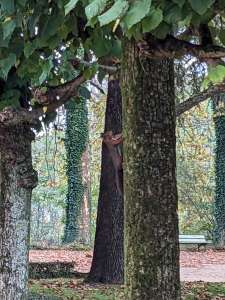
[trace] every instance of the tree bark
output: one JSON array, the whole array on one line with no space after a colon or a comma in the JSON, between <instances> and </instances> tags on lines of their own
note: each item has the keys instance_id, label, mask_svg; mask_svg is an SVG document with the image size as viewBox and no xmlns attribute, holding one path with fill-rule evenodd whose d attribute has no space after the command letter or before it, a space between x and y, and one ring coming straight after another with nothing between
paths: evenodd
<instances>
[{"instance_id":1,"label":"tree bark","mask_svg":"<svg viewBox=\"0 0 225 300\"><path fill-rule=\"evenodd\" d=\"M176 300L180 299L179 258L177 199L176 177L175 173L176 163L175 112L174 79L173 61L169 59L140 59L136 41L126 41L124 43L124 52L122 68L123 120L124 148L124 184L125 206L125 278L127 289L127 300Z\"/></svg>"},{"instance_id":2,"label":"tree bark","mask_svg":"<svg viewBox=\"0 0 225 300\"><path fill-rule=\"evenodd\" d=\"M102 160L100 186L100 190L98 206L97 220L95 242L93 258L91 270L87 281L109 283L122 283L124 278L124 266L123 243L123 197L119 191L116 182L115 172L110 154L106 145L103 142L102 147ZM119 84L119 80L111 77L108 84L108 92L106 109L105 132L109 131L113 131L114 134L121 133L122 129L122 102Z\"/></svg>"},{"instance_id":3,"label":"tree bark","mask_svg":"<svg viewBox=\"0 0 225 300\"><path fill-rule=\"evenodd\" d=\"M215 223L214 234L214 240L216 245L220 247L225 247L225 122L224 103L225 95L221 95L213 98L214 121L215 127L215 138L216 142L215 149L215 191L214 212Z\"/></svg>"},{"instance_id":4,"label":"tree bark","mask_svg":"<svg viewBox=\"0 0 225 300\"><path fill-rule=\"evenodd\" d=\"M91 224L91 195L90 182L89 161L89 146L87 142L86 144L86 148L82 156L82 176L84 189L83 200L81 205L81 209L79 225L79 239L80 243L86 245L90 245L91 241L91 234L90 230Z\"/></svg>"},{"instance_id":5,"label":"tree bark","mask_svg":"<svg viewBox=\"0 0 225 300\"><path fill-rule=\"evenodd\" d=\"M37 175L32 166L31 149L31 142L35 137L29 127L21 126L16 127L0 128L0 217L0 299L5 300L22 300L26 299L27 295L28 265L28 250L29 244L30 222L31 196L32 190L37 184Z\"/></svg>"}]
</instances>

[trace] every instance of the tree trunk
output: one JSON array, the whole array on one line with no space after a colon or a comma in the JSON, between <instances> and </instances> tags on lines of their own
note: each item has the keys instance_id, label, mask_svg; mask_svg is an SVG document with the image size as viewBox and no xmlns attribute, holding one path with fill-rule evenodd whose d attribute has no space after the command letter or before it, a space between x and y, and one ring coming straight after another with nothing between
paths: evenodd
<instances>
[{"instance_id":1,"label":"tree trunk","mask_svg":"<svg viewBox=\"0 0 225 300\"><path fill-rule=\"evenodd\" d=\"M35 136L27 126L19 126L15 128L0 128L0 179L1 183L0 188L0 299L5 300L22 300L26 299L27 293L28 267L28 250L29 244L30 222L31 196L32 190L37 185L37 175L32 166L31 149L31 142Z\"/></svg>"},{"instance_id":2,"label":"tree trunk","mask_svg":"<svg viewBox=\"0 0 225 300\"><path fill-rule=\"evenodd\" d=\"M67 156L67 168L68 186L68 190L66 198L66 220L64 236L64 243L70 243L75 241L79 242L79 221L84 194L84 188L82 180L82 156L85 150L87 145L88 131L88 124L86 102L87 101L83 100L78 104L73 98L66 106L67 110L66 115L66 124L65 145Z\"/></svg>"},{"instance_id":3,"label":"tree trunk","mask_svg":"<svg viewBox=\"0 0 225 300\"><path fill-rule=\"evenodd\" d=\"M214 97L213 106L214 113L215 135L216 139L215 152L215 195L214 214L215 220L214 239L217 246L221 247L225 247L225 121L224 106L225 96L220 96Z\"/></svg>"},{"instance_id":4,"label":"tree trunk","mask_svg":"<svg viewBox=\"0 0 225 300\"><path fill-rule=\"evenodd\" d=\"M81 244L86 245L90 245L91 241L91 235L90 231L91 221L91 197L90 182L89 161L89 149L88 144L86 144L86 148L82 156L82 174L84 190L83 199L81 206L81 209L79 225L79 240Z\"/></svg>"},{"instance_id":5,"label":"tree trunk","mask_svg":"<svg viewBox=\"0 0 225 300\"><path fill-rule=\"evenodd\" d=\"M98 205L97 221L94 251L93 260L88 280L93 282L114 283L122 283L124 278L123 271L123 198L121 194L118 190L118 186L116 182L115 170L107 147L103 142L102 147L102 163L101 168L100 191ZM122 103L119 83L118 79L109 78L106 110L105 131L113 131L114 134L121 133L122 129Z\"/></svg>"},{"instance_id":6,"label":"tree trunk","mask_svg":"<svg viewBox=\"0 0 225 300\"><path fill-rule=\"evenodd\" d=\"M124 43L124 53L122 71L123 115L124 149L124 184L125 206L125 279L127 287L127 300L176 300L180 299L178 225L177 206L177 194L175 170L176 166L175 111L174 80L174 74L173 61L166 59L141 59L135 42L131 40Z\"/></svg>"}]
</instances>

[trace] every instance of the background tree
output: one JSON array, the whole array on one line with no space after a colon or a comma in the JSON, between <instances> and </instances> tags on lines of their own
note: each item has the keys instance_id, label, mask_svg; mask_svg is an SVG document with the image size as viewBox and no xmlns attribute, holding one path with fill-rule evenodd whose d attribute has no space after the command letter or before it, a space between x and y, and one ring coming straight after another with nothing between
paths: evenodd
<instances>
[{"instance_id":1,"label":"background tree","mask_svg":"<svg viewBox=\"0 0 225 300\"><path fill-rule=\"evenodd\" d=\"M49 126L45 125L45 130L38 133L35 140L32 145L32 154L34 167L38 172L38 188L34 189L32 196L31 242L31 246L45 247L53 245L57 246L61 245L64 228L63 219L65 216L65 197L67 190L66 163L66 156L64 144L64 136L65 130L64 114L63 110L58 110L57 118Z\"/></svg>"},{"instance_id":2,"label":"background tree","mask_svg":"<svg viewBox=\"0 0 225 300\"><path fill-rule=\"evenodd\" d=\"M215 137L216 141L215 148L215 198L214 213L215 221L214 238L217 245L224 247L225 243L225 180L224 182L225 174L225 162L224 158L225 146L225 135L224 131L225 127L224 104L224 95L214 97L213 106L214 117L215 131Z\"/></svg>"},{"instance_id":3,"label":"background tree","mask_svg":"<svg viewBox=\"0 0 225 300\"><path fill-rule=\"evenodd\" d=\"M0 62L1 68L0 75L1 79L0 98L1 106L0 129L2 138L0 143L1 159L1 172L2 182L1 189L0 254L1 258L0 265L0 283L1 287L0 298L5 299L25 299L27 294L28 264L28 252L30 225L31 190L37 185L37 175L32 166L31 145L34 135L31 129L40 125L39 118L52 112L72 97L78 93L78 87L86 80L82 74L63 85L55 69L54 62L57 56L56 49L67 36L68 30L62 32L62 24L68 20L60 5L50 4L40 0L38 4L32 1L23 2L17 1L1 2L0 13L2 17L1 28ZM48 77L48 86L43 89L39 87L45 85ZM53 35L58 38L52 40Z\"/></svg>"},{"instance_id":4,"label":"background tree","mask_svg":"<svg viewBox=\"0 0 225 300\"><path fill-rule=\"evenodd\" d=\"M82 217L81 213L82 209L83 201L87 201L86 206L89 211L90 207L89 200L84 197L86 186L83 185L82 158L88 146L88 125L87 110L86 101L82 98L79 103L74 100L70 100L70 102L66 104L66 122L65 145L67 156L67 168L68 186L68 190L66 200L66 213L65 226L64 243L70 243L75 241L79 242L83 242L88 244L90 241L90 237L85 241L81 241L80 224Z\"/></svg>"},{"instance_id":5,"label":"background tree","mask_svg":"<svg viewBox=\"0 0 225 300\"><path fill-rule=\"evenodd\" d=\"M103 140L102 149L100 188L98 203L97 218L94 251L92 264L88 280L94 282L115 283L119 283L123 282L123 266L124 262L123 257L123 196L118 189L118 186L116 181L115 170L109 150ZM104 132L112 131L114 135L122 132L122 101L119 83L119 79L109 76L108 91L106 104L105 123L105 127Z\"/></svg>"}]
</instances>

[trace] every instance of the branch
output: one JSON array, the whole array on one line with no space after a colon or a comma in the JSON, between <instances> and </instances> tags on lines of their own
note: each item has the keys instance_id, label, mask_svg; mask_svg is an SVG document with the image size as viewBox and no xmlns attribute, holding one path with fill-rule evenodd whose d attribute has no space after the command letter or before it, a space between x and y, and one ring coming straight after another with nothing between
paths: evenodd
<instances>
[{"instance_id":1,"label":"branch","mask_svg":"<svg viewBox=\"0 0 225 300\"><path fill-rule=\"evenodd\" d=\"M100 91L100 93L105 95L105 92L101 86L96 83L92 81L89 81L90 85L91 85L96 88Z\"/></svg>"},{"instance_id":2,"label":"branch","mask_svg":"<svg viewBox=\"0 0 225 300\"><path fill-rule=\"evenodd\" d=\"M212 45L199 45L191 43L190 42L178 39L170 35L169 35L164 39L162 40L154 38L153 36L149 36L146 40L138 42L138 47L140 51L140 54L150 58L178 58L183 56L186 54L190 54L204 61L215 59L225 58L225 48L220 46Z\"/></svg>"},{"instance_id":3,"label":"branch","mask_svg":"<svg viewBox=\"0 0 225 300\"><path fill-rule=\"evenodd\" d=\"M39 118L47 112L51 112L56 110L59 107L66 103L69 99L77 94L77 90L80 85L81 84L86 81L85 77L83 75L79 75L79 76L67 83L54 87L50 87L45 93L40 89L36 89L34 92L35 99L37 99L38 103L42 105L42 106L35 109L29 110L23 108L17 109L10 107L6 107L0 114L0 125L5 127L10 126L15 126L21 123L27 123L33 125L37 123ZM47 107L44 112L43 107Z\"/></svg>"},{"instance_id":4,"label":"branch","mask_svg":"<svg viewBox=\"0 0 225 300\"><path fill-rule=\"evenodd\" d=\"M212 86L200 93L191 97L185 101L181 103L176 106L176 116L178 117L183 113L189 110L195 106L208 99L209 98L211 98L216 95L220 95L221 93L225 93L225 83L220 83L222 84L219 84Z\"/></svg>"},{"instance_id":5,"label":"branch","mask_svg":"<svg viewBox=\"0 0 225 300\"><path fill-rule=\"evenodd\" d=\"M99 64L98 64L97 60L96 62L89 62L84 60L76 59L72 59L74 60L70 60L71 64L76 68L80 65L84 65L86 67L91 67L95 64L97 63L98 67L101 69L106 71L111 74L112 73L118 72L119 68L115 66L111 66Z\"/></svg>"},{"instance_id":6,"label":"branch","mask_svg":"<svg viewBox=\"0 0 225 300\"><path fill-rule=\"evenodd\" d=\"M77 94L77 89L82 83L86 81L86 80L83 74L81 74L72 80L61 85L60 85L53 87L49 87L47 91L48 92L44 92L40 89L35 89L33 93L34 98L36 99L39 104L46 106L50 104L57 103L58 101L60 105L61 101L62 103L61 105L69 99Z\"/></svg>"}]
</instances>

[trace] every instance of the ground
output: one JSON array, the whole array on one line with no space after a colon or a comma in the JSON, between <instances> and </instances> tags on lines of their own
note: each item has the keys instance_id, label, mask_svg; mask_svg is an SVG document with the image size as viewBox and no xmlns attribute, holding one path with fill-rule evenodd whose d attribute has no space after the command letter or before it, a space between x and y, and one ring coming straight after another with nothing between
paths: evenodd
<instances>
[{"instance_id":1,"label":"ground","mask_svg":"<svg viewBox=\"0 0 225 300\"><path fill-rule=\"evenodd\" d=\"M191 282L195 281L214 282L225 282L225 251L217 251L210 250L206 251L198 251L200 252L192 251L181 251L180 259L181 265L181 280Z\"/></svg>"},{"instance_id":2,"label":"ground","mask_svg":"<svg viewBox=\"0 0 225 300\"><path fill-rule=\"evenodd\" d=\"M204 300L210 299L215 300L225 300L225 251L218 251L209 250L205 251L181 251L180 259L181 263L181 280L183 281L182 288L182 299L189 300L199 299ZM30 286L31 292L41 295L49 295L50 298L45 299L92 300L125 300L123 291L123 287L118 287L106 285L90 285L82 282L85 276L81 278L38 280L30 280ZM86 273L89 271L92 257L91 251L79 251L57 250L32 250L30 253L30 262L53 262L58 261L69 262L73 262L75 270L80 273ZM34 298L38 300L43 298Z\"/></svg>"}]
</instances>

